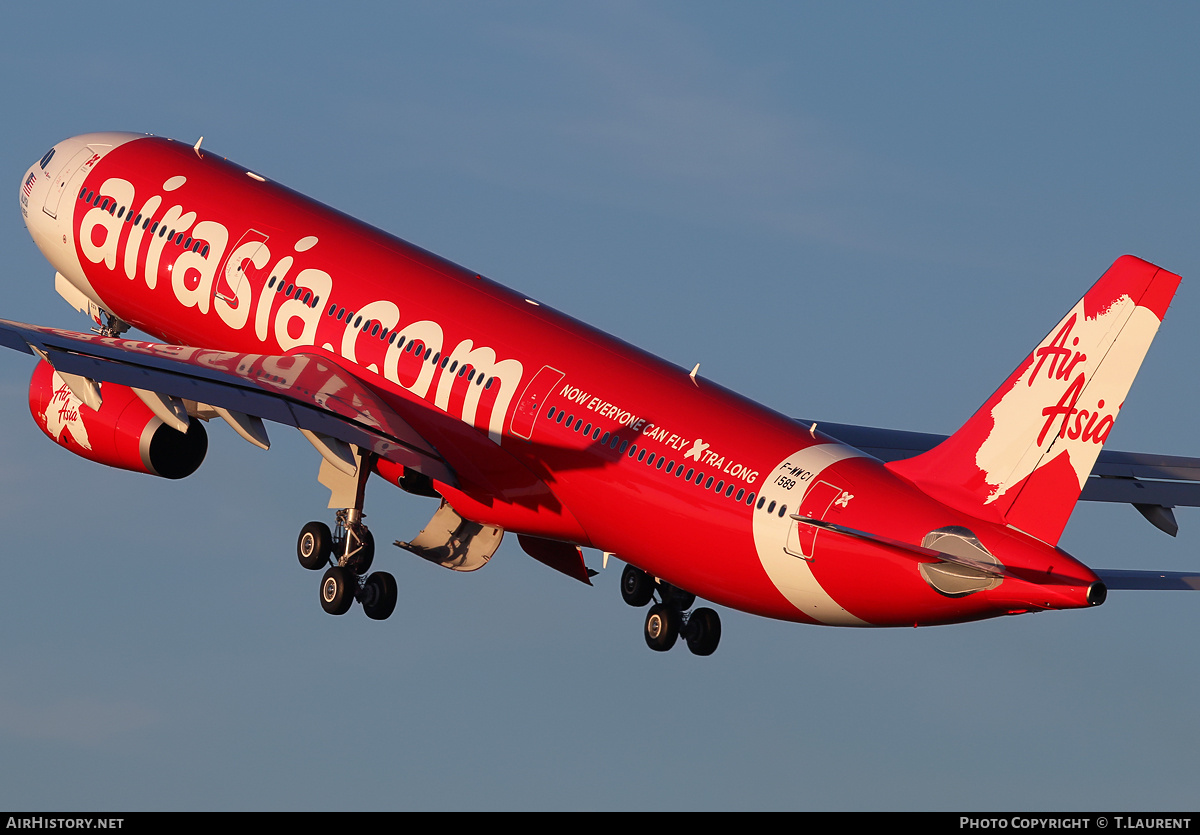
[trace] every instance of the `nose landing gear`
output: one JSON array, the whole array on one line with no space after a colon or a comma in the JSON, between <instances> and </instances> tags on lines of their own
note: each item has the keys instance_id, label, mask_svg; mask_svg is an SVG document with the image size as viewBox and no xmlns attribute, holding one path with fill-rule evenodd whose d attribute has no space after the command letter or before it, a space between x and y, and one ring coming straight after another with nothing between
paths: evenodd
<instances>
[{"instance_id":1,"label":"nose landing gear","mask_svg":"<svg viewBox=\"0 0 1200 835\"><path fill-rule=\"evenodd\" d=\"M682 634L691 653L700 656L712 655L719 643L721 634L720 619L716 611L706 607L689 611L695 602L695 595L657 579L632 565L626 565L621 577L622 598L631 606L640 607L650 602L657 592L661 601L650 607L644 625L644 637L650 649L661 652L671 649Z\"/></svg>"}]
</instances>

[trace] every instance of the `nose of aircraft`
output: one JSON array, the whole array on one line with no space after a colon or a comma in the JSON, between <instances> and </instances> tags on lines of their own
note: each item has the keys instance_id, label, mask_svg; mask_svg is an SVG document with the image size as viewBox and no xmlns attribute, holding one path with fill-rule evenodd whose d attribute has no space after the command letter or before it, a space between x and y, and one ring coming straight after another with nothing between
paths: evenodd
<instances>
[{"instance_id":1,"label":"nose of aircraft","mask_svg":"<svg viewBox=\"0 0 1200 835\"><path fill-rule=\"evenodd\" d=\"M53 254L61 248L69 249L73 234L69 224L72 198L94 166L112 149L141 136L135 133L87 133L66 139L56 144L25 172L21 182L19 198L21 210L29 233L51 263L57 264Z\"/></svg>"},{"instance_id":2,"label":"nose of aircraft","mask_svg":"<svg viewBox=\"0 0 1200 835\"><path fill-rule=\"evenodd\" d=\"M53 146L25 172L20 189L20 205L27 227L36 240L39 231L38 227L56 219L62 198L72 174L86 161L90 154L86 137L74 137L62 141Z\"/></svg>"}]
</instances>

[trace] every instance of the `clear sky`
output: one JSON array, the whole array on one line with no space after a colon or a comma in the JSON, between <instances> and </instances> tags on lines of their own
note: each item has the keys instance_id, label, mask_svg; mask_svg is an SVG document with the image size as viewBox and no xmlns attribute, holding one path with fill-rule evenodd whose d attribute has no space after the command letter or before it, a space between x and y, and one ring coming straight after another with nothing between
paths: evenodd
<instances>
[{"instance_id":1,"label":"clear sky","mask_svg":"<svg viewBox=\"0 0 1200 835\"><path fill-rule=\"evenodd\" d=\"M0 166L12 188L0 228L4 318L81 329L88 324L54 294L52 272L24 231L16 201L21 173L57 140L107 129L152 132L194 142L507 284L792 415L927 431L953 431L1119 254L1133 252L1185 277L1110 440L1110 448L1197 455L1198 287L1200 14L1193 4L573 3L245 4L5 4L0 14ZM25 402L31 358L0 353L0 508L7 582L0 619L0 807L30 809L842 809L1195 810L1200 792L1200 594L1114 592L1102 608L917 630L842 630L778 623L723 609L724 641L714 657L650 653L640 636L643 613L621 603L616 562L589 589L537 564L508 541L483 571L460 576L383 545L376 563L397 575L401 601L389 622L321 612L316 577L296 564L294 538L305 521L328 517L314 449L278 427L265 454L214 423L208 462L182 483L108 470L58 450L33 424ZM1181 509L1178 540L1155 531L1129 506L1080 507L1061 544L1093 567L1198 569L1200 511ZM367 518L380 544L414 536L436 505L375 482L368 495Z\"/></svg>"}]
</instances>

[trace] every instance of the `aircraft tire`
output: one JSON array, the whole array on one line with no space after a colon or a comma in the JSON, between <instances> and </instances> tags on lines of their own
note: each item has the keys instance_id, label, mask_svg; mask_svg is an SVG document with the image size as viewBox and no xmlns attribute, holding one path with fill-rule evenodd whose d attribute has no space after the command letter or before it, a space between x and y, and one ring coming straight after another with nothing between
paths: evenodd
<instances>
[{"instance_id":1,"label":"aircraft tire","mask_svg":"<svg viewBox=\"0 0 1200 835\"><path fill-rule=\"evenodd\" d=\"M332 549L332 537L329 527L323 523L314 521L308 523L302 528L297 544L297 554L300 565L309 570L318 570L327 566Z\"/></svg>"},{"instance_id":2,"label":"aircraft tire","mask_svg":"<svg viewBox=\"0 0 1200 835\"><path fill-rule=\"evenodd\" d=\"M332 566L324 574L321 585L320 594L322 608L329 614L338 615L346 614L353 602L355 588L357 581L353 573L340 566Z\"/></svg>"},{"instance_id":3,"label":"aircraft tire","mask_svg":"<svg viewBox=\"0 0 1200 835\"><path fill-rule=\"evenodd\" d=\"M673 647L678 637L679 631L680 613L671 607L661 604L655 604L648 612L644 627L644 635L646 642L650 649L660 652L665 652Z\"/></svg>"},{"instance_id":4,"label":"aircraft tire","mask_svg":"<svg viewBox=\"0 0 1200 835\"><path fill-rule=\"evenodd\" d=\"M395 578L388 572L377 572L372 574L367 578L364 590L367 593L363 601L364 612L368 618L375 620L386 620L393 612L397 603L398 589Z\"/></svg>"},{"instance_id":5,"label":"aircraft tire","mask_svg":"<svg viewBox=\"0 0 1200 835\"><path fill-rule=\"evenodd\" d=\"M625 602L631 606L639 608L644 606L652 600L655 584L654 579L647 573L627 563L621 575L621 594Z\"/></svg>"},{"instance_id":6,"label":"aircraft tire","mask_svg":"<svg viewBox=\"0 0 1200 835\"><path fill-rule=\"evenodd\" d=\"M700 608L691 613L689 617L686 638L687 648L696 656L707 656L712 654L718 646L721 635L721 625L719 616L716 611L709 608Z\"/></svg>"},{"instance_id":7,"label":"aircraft tire","mask_svg":"<svg viewBox=\"0 0 1200 835\"><path fill-rule=\"evenodd\" d=\"M358 533L361 545L359 550L347 565L354 573L360 576L366 575L369 571L373 562L375 554L375 545L373 536L368 528L360 525Z\"/></svg>"}]
</instances>

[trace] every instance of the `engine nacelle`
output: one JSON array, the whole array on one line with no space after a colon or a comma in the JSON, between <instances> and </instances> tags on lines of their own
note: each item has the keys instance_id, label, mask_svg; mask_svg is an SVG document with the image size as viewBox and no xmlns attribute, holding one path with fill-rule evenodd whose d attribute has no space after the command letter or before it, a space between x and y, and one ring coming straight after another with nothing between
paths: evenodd
<instances>
[{"instance_id":1,"label":"engine nacelle","mask_svg":"<svg viewBox=\"0 0 1200 835\"><path fill-rule=\"evenodd\" d=\"M102 405L96 411L80 401L50 364L43 360L36 366L30 383L29 404L32 416L44 433L61 446L80 456L109 466L176 479L190 475L200 466L207 452L207 435L201 421L192 419L186 434L169 427L128 387L109 382L101 384Z\"/></svg>"}]
</instances>

